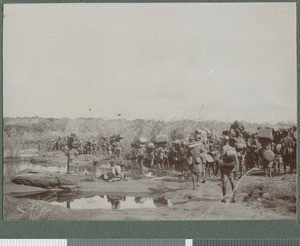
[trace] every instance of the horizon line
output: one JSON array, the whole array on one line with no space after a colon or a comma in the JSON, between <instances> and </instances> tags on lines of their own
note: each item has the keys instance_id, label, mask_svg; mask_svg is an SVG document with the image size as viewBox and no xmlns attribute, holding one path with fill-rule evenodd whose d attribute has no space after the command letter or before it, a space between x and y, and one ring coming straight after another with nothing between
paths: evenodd
<instances>
[{"instance_id":1,"label":"horizon line","mask_svg":"<svg viewBox=\"0 0 300 246\"><path fill-rule=\"evenodd\" d=\"M200 119L184 118L180 119L175 117L171 119L167 120L168 119L156 119L152 118L146 119L142 118L128 119L120 117L118 118L113 118L107 119L99 117L54 117L34 116L3 116L3 119L8 118L13 118L11 119L18 118L28 118L32 119L36 118L49 119L59 120L66 119L70 120L83 119L106 120L104 121L115 120L136 121L136 120L151 121L162 121L166 122L183 121L187 120L188 121L203 122L216 121L226 123L231 123L235 121L244 122L254 124L282 124L280 123L289 124L297 124L299 122L291 120L287 121L282 120L280 121L271 121L273 122L267 121L259 121L261 122L255 121L250 121L239 119L234 120L230 121L226 121L215 119Z\"/></svg>"}]
</instances>

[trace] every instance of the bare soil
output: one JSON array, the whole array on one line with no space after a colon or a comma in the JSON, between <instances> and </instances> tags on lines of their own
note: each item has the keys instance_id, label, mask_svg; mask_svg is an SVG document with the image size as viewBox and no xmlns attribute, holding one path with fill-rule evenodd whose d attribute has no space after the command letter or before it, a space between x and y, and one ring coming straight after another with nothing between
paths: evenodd
<instances>
[{"instance_id":1,"label":"bare soil","mask_svg":"<svg viewBox=\"0 0 300 246\"><path fill-rule=\"evenodd\" d=\"M224 203L220 202L221 196L222 195L219 177L212 177L207 179L206 183L202 184L195 190L192 189L192 184L190 179L183 180L176 177L148 177L144 175L134 177L126 181L121 181L109 183L98 179L89 179L83 176L79 177L81 181L80 186L77 192L87 195L106 194L110 194L128 196L164 196L168 198L172 201L172 206L168 207L160 207L148 209L135 209L113 210L104 209L82 210L70 209L51 204L46 201L21 198L13 198L10 194L24 192L28 193L39 192L46 190L41 188L23 185L14 184L9 181L5 182L4 187L4 214L6 220L277 220L296 219L296 174L289 174L285 175L277 176L271 179L263 176L245 176L237 188L237 203ZM73 177L78 180L78 175L68 175L68 179ZM228 182L228 190L230 189ZM231 192L227 195L230 196Z\"/></svg>"}]
</instances>

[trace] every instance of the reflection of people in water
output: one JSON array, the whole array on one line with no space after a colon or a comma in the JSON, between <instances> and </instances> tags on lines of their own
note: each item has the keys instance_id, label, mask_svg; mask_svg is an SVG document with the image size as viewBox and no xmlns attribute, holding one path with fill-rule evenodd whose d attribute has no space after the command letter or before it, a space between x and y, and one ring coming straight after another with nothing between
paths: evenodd
<instances>
[{"instance_id":1,"label":"reflection of people in water","mask_svg":"<svg viewBox=\"0 0 300 246\"><path fill-rule=\"evenodd\" d=\"M112 203L111 204L112 209L120 209L121 201L126 201L126 197L116 196L111 196L107 195L108 202Z\"/></svg>"},{"instance_id":2,"label":"reflection of people in water","mask_svg":"<svg viewBox=\"0 0 300 246\"><path fill-rule=\"evenodd\" d=\"M158 196L160 197L156 197L153 199L153 203L157 206L156 207L168 206L169 205L169 201L166 197L162 196Z\"/></svg>"},{"instance_id":3,"label":"reflection of people in water","mask_svg":"<svg viewBox=\"0 0 300 246\"><path fill-rule=\"evenodd\" d=\"M134 200L136 203L141 203L142 197L135 197Z\"/></svg>"}]
</instances>

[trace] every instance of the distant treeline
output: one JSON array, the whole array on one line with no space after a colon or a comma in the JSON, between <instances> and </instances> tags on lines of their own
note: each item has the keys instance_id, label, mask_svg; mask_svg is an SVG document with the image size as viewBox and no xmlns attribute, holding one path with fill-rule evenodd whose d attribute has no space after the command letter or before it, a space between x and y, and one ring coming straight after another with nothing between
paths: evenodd
<instances>
[{"instance_id":1,"label":"distant treeline","mask_svg":"<svg viewBox=\"0 0 300 246\"><path fill-rule=\"evenodd\" d=\"M223 130L229 129L232 122L210 121L180 120L169 121L151 120L144 120L140 119L134 120L116 119L110 120L91 118L80 118L72 119L64 118L60 119L35 117L13 118L6 117L4 120L4 149L7 150L17 148L23 148L24 143L36 143L39 141L48 141L74 133L81 139L98 139L116 134L123 134L124 138L123 142L125 149L130 148L131 141L136 137L145 137L149 139L153 138L158 134L167 134L170 140L181 139L187 139L195 129L205 128L213 132L219 136ZM294 123L284 122L280 122L276 124L260 123L254 123L242 122L249 131L255 131L259 126L284 127L290 127Z\"/></svg>"}]
</instances>

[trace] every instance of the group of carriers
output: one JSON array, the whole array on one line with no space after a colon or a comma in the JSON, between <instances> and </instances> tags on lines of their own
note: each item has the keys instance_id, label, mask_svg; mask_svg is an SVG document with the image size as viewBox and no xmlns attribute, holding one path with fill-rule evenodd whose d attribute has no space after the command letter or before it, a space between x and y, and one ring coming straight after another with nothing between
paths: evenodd
<instances>
[{"instance_id":1,"label":"group of carriers","mask_svg":"<svg viewBox=\"0 0 300 246\"><path fill-rule=\"evenodd\" d=\"M109 137L102 137L101 140L101 152L103 156L114 156L114 155L121 158L121 153L122 153L124 149L121 143L121 142L124 137L122 134L117 134L119 135L113 135Z\"/></svg>"},{"instance_id":2,"label":"group of carriers","mask_svg":"<svg viewBox=\"0 0 300 246\"><path fill-rule=\"evenodd\" d=\"M242 123L235 121L228 130L222 131L222 137L218 138L207 129L196 129L191 135L187 142L179 139L173 141L169 141L168 136L164 134L157 135L151 140L144 137L136 137L131 144L132 148L131 157L132 161L139 166L151 169L157 168L161 170L172 168L183 173L188 170L187 158L193 158L193 163L198 164L205 180L206 174L213 174L217 175L221 156L224 137L229 137L229 144L236 150L236 164L235 173L240 177L249 170L255 167L262 166L269 175L271 175L271 170L282 171L286 172L289 165L290 172L294 172L296 168L296 142L297 136L296 127L292 127L288 129L275 129L268 127L258 128L256 132L251 132L247 131ZM92 139L88 141L79 140L74 133L70 136L50 141L51 150L62 150L66 152L69 149L76 148L79 154L91 154L96 155L99 151L105 156L116 156L122 159L123 146L120 141L124 138L122 134L115 135L105 138L104 136L98 144L96 140Z\"/></svg>"},{"instance_id":3,"label":"group of carriers","mask_svg":"<svg viewBox=\"0 0 300 246\"><path fill-rule=\"evenodd\" d=\"M208 130L200 129L195 131L187 143L182 140L169 141L167 135L158 135L151 141L143 137L136 137L132 143L132 162L141 167L146 167L150 169L157 168L163 170L171 168L181 172L187 171L188 169L186 159L191 156L198 164L204 165L205 170L211 170L212 174L214 171L214 165L216 161L217 151L212 151L209 147L211 143L211 134Z\"/></svg>"},{"instance_id":4,"label":"group of carriers","mask_svg":"<svg viewBox=\"0 0 300 246\"><path fill-rule=\"evenodd\" d=\"M120 141L125 137L121 134L113 135L109 137L102 137L100 141L93 139L86 140L78 138L76 134L72 133L70 136L62 137L58 137L57 139L53 139L47 142L47 151L62 151L66 152L69 149L76 148L78 155L95 155L100 154L104 156L111 156L115 155L120 157L123 150L124 149Z\"/></svg>"},{"instance_id":5,"label":"group of carriers","mask_svg":"<svg viewBox=\"0 0 300 246\"><path fill-rule=\"evenodd\" d=\"M265 170L267 174L271 176L271 170L282 171L287 172L288 165L290 173L296 172L296 147L297 137L296 126L289 129L279 129L267 128L259 129L257 135L258 140L261 146L258 150L258 154L260 159L259 163Z\"/></svg>"},{"instance_id":6,"label":"group of carriers","mask_svg":"<svg viewBox=\"0 0 300 246\"><path fill-rule=\"evenodd\" d=\"M276 129L269 127L259 127L256 132L252 132L246 131L244 125L236 121L230 127L229 131L224 131L222 135L230 137L230 145L234 147L236 151L236 166L235 171L238 175L240 177L246 172L255 167L263 167L267 176L272 176L271 171L277 171L286 173L287 166L289 166L291 172L295 171L296 165L296 137L297 139L296 127L292 127L288 129Z\"/></svg>"},{"instance_id":7,"label":"group of carriers","mask_svg":"<svg viewBox=\"0 0 300 246\"><path fill-rule=\"evenodd\" d=\"M207 174L209 175L213 174L217 175L220 168L219 166L222 156L222 147L224 144L224 137L229 138L229 143L235 150L235 160L236 166L234 171L239 178L254 167L263 167L267 175L271 175L271 171L273 170L286 172L288 165L291 172L295 171L296 165L296 137L297 139L296 126L289 129L275 129L268 127L259 128L254 132L247 131L242 123L235 121L228 130L222 131L222 137L217 138L208 129L196 129L187 142L182 140L168 141L167 135L158 135L151 141L143 137L136 137L132 143L132 161L141 167L156 168L162 169L171 168L181 172L188 170L187 158L192 158L194 163L199 165L204 181Z\"/></svg>"},{"instance_id":8,"label":"group of carriers","mask_svg":"<svg viewBox=\"0 0 300 246\"><path fill-rule=\"evenodd\" d=\"M151 141L147 140L149 139L143 137L139 137L135 138L131 145L132 147L132 151L131 158L133 162L141 167L146 167L151 170L155 168L162 170L164 170L168 167L170 167L168 155L169 153L168 143L168 139L167 135L158 135Z\"/></svg>"},{"instance_id":9,"label":"group of carriers","mask_svg":"<svg viewBox=\"0 0 300 246\"><path fill-rule=\"evenodd\" d=\"M96 155L97 151L99 150L97 142L95 139L85 140L81 139L80 141L75 134L71 134L70 136L64 137L59 137L55 139L48 141L47 146L47 151L64 151L69 148L74 148L72 147L74 144L78 152L78 154L89 154Z\"/></svg>"}]
</instances>

